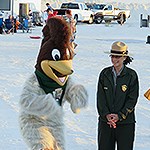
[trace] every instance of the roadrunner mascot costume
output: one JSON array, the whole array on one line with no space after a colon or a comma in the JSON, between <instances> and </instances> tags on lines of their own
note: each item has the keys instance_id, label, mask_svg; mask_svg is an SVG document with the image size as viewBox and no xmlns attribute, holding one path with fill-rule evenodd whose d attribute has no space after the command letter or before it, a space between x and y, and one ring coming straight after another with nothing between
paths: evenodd
<instances>
[{"instance_id":1,"label":"roadrunner mascot costume","mask_svg":"<svg viewBox=\"0 0 150 150\"><path fill-rule=\"evenodd\" d=\"M74 53L72 48L70 44L71 31L65 20L57 17L51 17L47 22L45 26L42 31L44 38L43 38L35 67L35 72L25 83L23 90L21 94L19 103L20 105L20 110L19 121L21 133L24 139L28 146L32 150L65 150L64 128L63 115L63 109L62 107L65 101L69 102L71 109L74 113L79 113L80 109L86 107L87 103L88 95L86 90L83 85L76 84L72 81L70 76L73 72L72 67L72 61Z\"/></svg>"}]
</instances>

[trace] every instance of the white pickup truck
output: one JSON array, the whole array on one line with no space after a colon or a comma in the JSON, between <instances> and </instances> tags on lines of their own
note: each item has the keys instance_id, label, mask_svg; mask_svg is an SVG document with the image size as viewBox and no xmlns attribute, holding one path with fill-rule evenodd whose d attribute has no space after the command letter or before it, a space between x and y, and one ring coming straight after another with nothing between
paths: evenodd
<instances>
[{"instance_id":1,"label":"white pickup truck","mask_svg":"<svg viewBox=\"0 0 150 150\"><path fill-rule=\"evenodd\" d=\"M76 22L89 22L87 23L92 24L94 20L94 13L89 9L88 8L85 4L86 3L78 2L63 2L60 7L60 9L70 9L72 12L73 18L74 18Z\"/></svg>"},{"instance_id":2,"label":"white pickup truck","mask_svg":"<svg viewBox=\"0 0 150 150\"><path fill-rule=\"evenodd\" d=\"M106 23L110 23L113 20L117 20L118 23L121 24L125 23L126 19L128 19L130 16L130 10L121 9L117 8L114 8L114 6L110 4L111 5L107 5L103 4L103 8L102 6L101 9L95 11L94 19L95 23L99 23L98 24L102 23L103 19Z\"/></svg>"}]
</instances>

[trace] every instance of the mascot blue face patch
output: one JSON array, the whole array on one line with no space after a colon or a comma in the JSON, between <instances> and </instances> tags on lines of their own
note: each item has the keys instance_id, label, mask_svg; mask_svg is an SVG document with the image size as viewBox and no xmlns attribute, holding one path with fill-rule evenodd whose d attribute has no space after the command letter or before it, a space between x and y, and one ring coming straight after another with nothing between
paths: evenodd
<instances>
[{"instance_id":1,"label":"mascot blue face patch","mask_svg":"<svg viewBox=\"0 0 150 150\"><path fill-rule=\"evenodd\" d=\"M44 37L42 42L40 50L37 61L36 68L40 71L45 74L50 78L62 86L66 83L67 80L69 75L73 73L72 64L73 55L73 50L71 46L70 45L70 40L71 34L70 29L66 21L56 17L52 17L54 18L49 19L46 26L44 27L43 32Z\"/></svg>"}]
</instances>

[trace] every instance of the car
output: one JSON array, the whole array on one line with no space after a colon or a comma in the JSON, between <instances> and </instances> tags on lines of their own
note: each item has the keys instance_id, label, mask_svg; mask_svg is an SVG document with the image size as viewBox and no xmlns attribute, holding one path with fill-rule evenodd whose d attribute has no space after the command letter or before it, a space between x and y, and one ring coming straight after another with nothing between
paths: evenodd
<instances>
[{"instance_id":1,"label":"car","mask_svg":"<svg viewBox=\"0 0 150 150\"><path fill-rule=\"evenodd\" d=\"M72 12L73 18L75 19L76 23L79 22L89 22L87 23L92 24L94 20L94 13L89 9L88 8L85 3L79 2L63 2L61 5L60 9L70 9Z\"/></svg>"},{"instance_id":2,"label":"car","mask_svg":"<svg viewBox=\"0 0 150 150\"><path fill-rule=\"evenodd\" d=\"M114 20L118 20L116 21L120 24L124 24L126 20L130 17L130 10L126 9L113 8L115 7L111 4L109 4L101 6L101 10L100 8L99 10L95 12L94 19L95 23L99 23L98 24L102 23L103 19L106 23L109 23Z\"/></svg>"}]
</instances>

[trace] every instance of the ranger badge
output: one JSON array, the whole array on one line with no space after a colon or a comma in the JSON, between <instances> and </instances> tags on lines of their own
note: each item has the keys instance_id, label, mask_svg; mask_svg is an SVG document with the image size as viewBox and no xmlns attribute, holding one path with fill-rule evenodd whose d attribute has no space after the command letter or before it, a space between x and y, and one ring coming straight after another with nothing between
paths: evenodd
<instances>
[{"instance_id":1,"label":"ranger badge","mask_svg":"<svg viewBox=\"0 0 150 150\"><path fill-rule=\"evenodd\" d=\"M127 90L127 86L126 85L122 85L122 91L125 92Z\"/></svg>"}]
</instances>

